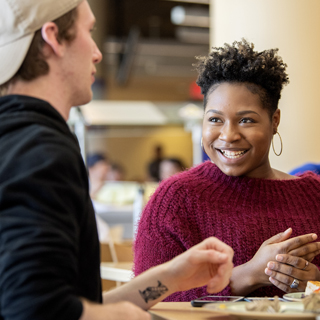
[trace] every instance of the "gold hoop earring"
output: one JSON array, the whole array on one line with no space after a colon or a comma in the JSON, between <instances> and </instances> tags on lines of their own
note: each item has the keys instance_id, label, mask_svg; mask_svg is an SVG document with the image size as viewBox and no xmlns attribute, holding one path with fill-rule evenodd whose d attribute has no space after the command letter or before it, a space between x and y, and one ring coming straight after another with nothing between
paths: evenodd
<instances>
[{"instance_id":1,"label":"gold hoop earring","mask_svg":"<svg viewBox=\"0 0 320 320\"><path fill-rule=\"evenodd\" d=\"M276 156L280 156L282 152L283 148L282 138L281 137L279 133L280 132L276 132L276 134L278 134L280 141L281 149L280 147L280 152L278 153L276 153L274 146L273 137L272 140L272 144L273 152L274 152Z\"/></svg>"}]
</instances>

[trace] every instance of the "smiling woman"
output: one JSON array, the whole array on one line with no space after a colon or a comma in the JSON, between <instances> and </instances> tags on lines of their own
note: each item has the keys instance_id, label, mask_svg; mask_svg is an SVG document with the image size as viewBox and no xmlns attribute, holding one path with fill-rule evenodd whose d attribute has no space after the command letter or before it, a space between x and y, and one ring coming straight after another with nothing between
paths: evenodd
<instances>
[{"instance_id":1,"label":"smiling woman","mask_svg":"<svg viewBox=\"0 0 320 320\"><path fill-rule=\"evenodd\" d=\"M204 112L202 142L204 150L211 160L162 182L147 205L141 217L135 244L135 271L136 275L153 266L169 260L209 236L215 236L235 249L234 268L229 287L219 294L223 295L282 296L284 292L304 291L308 280L320 280L319 242L315 242L317 236L312 233L320 229L320 178L310 172L295 177L271 167L268 156L273 137L277 133L280 117L278 104L283 86L289 82L285 71L286 67L276 49L257 52L252 44L243 40L220 48L214 48L208 57L200 57L197 66L199 73L198 82L204 96ZM168 301L188 301L207 294L204 287L183 292L176 293L167 298Z\"/></svg>"},{"instance_id":2,"label":"smiling woman","mask_svg":"<svg viewBox=\"0 0 320 320\"><path fill-rule=\"evenodd\" d=\"M275 111L271 120L268 111L264 109L259 95L250 91L245 84L236 83L232 84L226 82L221 84L209 94L203 122L203 145L204 149L212 161L219 167L221 171L230 176L245 176L257 178L272 178L277 177L280 173L271 169L268 156L271 140L273 135L277 130L280 118L280 114L279 109ZM282 174L284 178L293 178L288 175Z\"/></svg>"}]
</instances>

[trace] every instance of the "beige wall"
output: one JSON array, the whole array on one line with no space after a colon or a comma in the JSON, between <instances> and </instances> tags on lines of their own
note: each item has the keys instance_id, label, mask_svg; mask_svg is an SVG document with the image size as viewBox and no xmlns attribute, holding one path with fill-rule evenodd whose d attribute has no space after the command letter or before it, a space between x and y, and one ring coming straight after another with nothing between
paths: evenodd
<instances>
[{"instance_id":1,"label":"beige wall","mask_svg":"<svg viewBox=\"0 0 320 320\"><path fill-rule=\"evenodd\" d=\"M272 48L279 48L279 53L287 64L290 83L284 88L279 105L282 115L279 131L282 136L284 147L281 157L276 157L271 150L270 157L272 165L280 170L287 171L305 162L310 161L320 162L320 147L318 141L320 134L320 21L320 0L211 0L211 46L221 46L225 43L231 43L244 37L255 44L257 51Z\"/></svg>"}]
</instances>

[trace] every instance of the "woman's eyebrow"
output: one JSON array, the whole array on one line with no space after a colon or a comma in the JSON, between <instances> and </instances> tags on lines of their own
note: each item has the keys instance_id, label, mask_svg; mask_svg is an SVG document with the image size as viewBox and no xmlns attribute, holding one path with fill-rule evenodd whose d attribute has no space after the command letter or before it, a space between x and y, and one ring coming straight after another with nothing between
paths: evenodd
<instances>
[{"instance_id":1,"label":"woman's eyebrow","mask_svg":"<svg viewBox=\"0 0 320 320\"><path fill-rule=\"evenodd\" d=\"M210 112L216 113L222 115L224 114L221 112L221 111L213 109L210 109L206 111L206 114Z\"/></svg>"},{"instance_id":2,"label":"woman's eyebrow","mask_svg":"<svg viewBox=\"0 0 320 320\"><path fill-rule=\"evenodd\" d=\"M244 111L240 111L235 114L238 115L244 115L248 114L253 113L257 115L260 115L256 112L251 110L242 110ZM223 112L222 112L218 110L212 109L210 109L206 111L206 114L210 112L218 114L223 115Z\"/></svg>"},{"instance_id":3,"label":"woman's eyebrow","mask_svg":"<svg viewBox=\"0 0 320 320\"><path fill-rule=\"evenodd\" d=\"M256 112L251 110L243 110L245 111L240 111L235 114L238 115L244 115L248 114L253 113L257 115L260 115Z\"/></svg>"}]
</instances>

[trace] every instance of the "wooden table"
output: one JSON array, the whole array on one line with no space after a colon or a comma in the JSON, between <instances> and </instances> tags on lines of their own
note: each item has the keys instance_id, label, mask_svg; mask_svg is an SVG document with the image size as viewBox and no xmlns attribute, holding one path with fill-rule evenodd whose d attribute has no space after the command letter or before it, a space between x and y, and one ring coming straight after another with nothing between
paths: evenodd
<instances>
[{"instance_id":1,"label":"wooden table","mask_svg":"<svg viewBox=\"0 0 320 320\"><path fill-rule=\"evenodd\" d=\"M150 308L149 312L152 316L152 320L212 320L230 320L235 319L231 316L227 315L216 312L210 311L203 308L198 308L192 307L190 302L161 302Z\"/></svg>"},{"instance_id":2,"label":"wooden table","mask_svg":"<svg viewBox=\"0 0 320 320\"><path fill-rule=\"evenodd\" d=\"M128 282L133 278L133 274L132 270L133 264L132 262L120 262L116 263L108 262L102 262L100 266L101 278L107 280L122 282Z\"/></svg>"}]
</instances>

